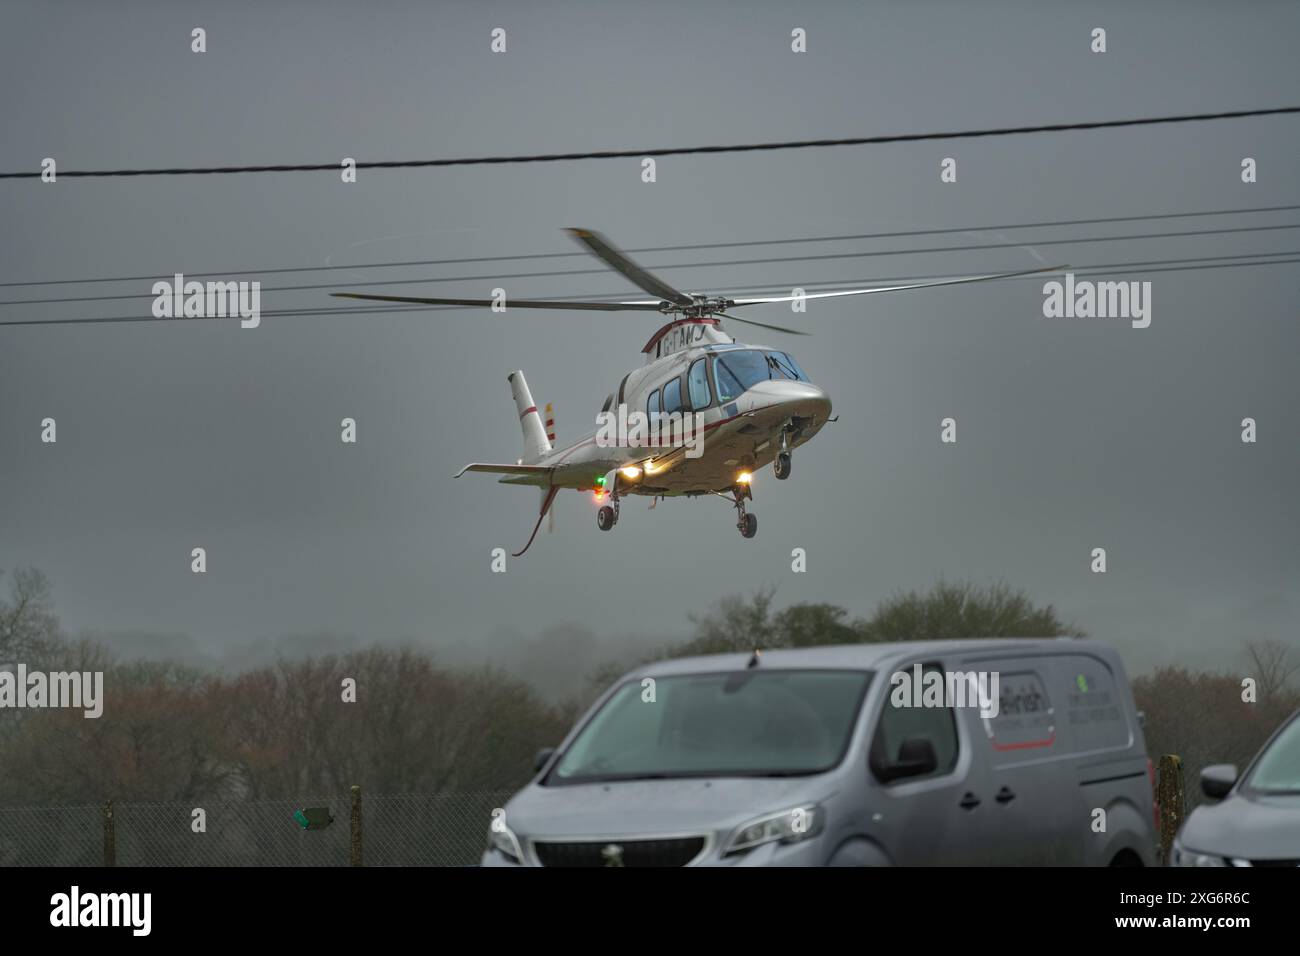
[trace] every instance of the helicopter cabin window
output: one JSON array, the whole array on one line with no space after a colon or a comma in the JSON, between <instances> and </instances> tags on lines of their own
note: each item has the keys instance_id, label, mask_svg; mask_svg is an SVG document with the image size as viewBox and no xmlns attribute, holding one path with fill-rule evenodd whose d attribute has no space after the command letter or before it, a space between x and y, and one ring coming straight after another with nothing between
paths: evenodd
<instances>
[{"instance_id":1,"label":"helicopter cabin window","mask_svg":"<svg viewBox=\"0 0 1300 956\"><path fill-rule=\"evenodd\" d=\"M708 407L711 401L706 360L702 358L695 361L690 367L688 374L688 385L691 404L693 410L700 410Z\"/></svg>"},{"instance_id":2,"label":"helicopter cabin window","mask_svg":"<svg viewBox=\"0 0 1300 956\"><path fill-rule=\"evenodd\" d=\"M647 410L651 421L655 421L654 416L659 414L661 409L660 396L660 391L657 389L649 394L647 402Z\"/></svg>"},{"instance_id":3,"label":"helicopter cabin window","mask_svg":"<svg viewBox=\"0 0 1300 956\"><path fill-rule=\"evenodd\" d=\"M674 378L663 386L663 412L668 413L680 412L685 408L682 399L681 378Z\"/></svg>"}]
</instances>

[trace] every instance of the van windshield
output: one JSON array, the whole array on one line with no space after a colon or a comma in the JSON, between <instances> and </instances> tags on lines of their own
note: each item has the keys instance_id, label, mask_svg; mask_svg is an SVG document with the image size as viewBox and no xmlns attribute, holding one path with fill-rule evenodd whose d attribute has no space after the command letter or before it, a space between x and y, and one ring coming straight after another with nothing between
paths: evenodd
<instances>
[{"instance_id":1,"label":"van windshield","mask_svg":"<svg viewBox=\"0 0 1300 956\"><path fill-rule=\"evenodd\" d=\"M545 780L549 785L631 779L730 776L794 776L824 772L839 764L847 750L858 710L872 673L864 671L826 670L747 670L743 671L660 677L652 685L638 679L623 684L588 722Z\"/></svg>"}]
</instances>

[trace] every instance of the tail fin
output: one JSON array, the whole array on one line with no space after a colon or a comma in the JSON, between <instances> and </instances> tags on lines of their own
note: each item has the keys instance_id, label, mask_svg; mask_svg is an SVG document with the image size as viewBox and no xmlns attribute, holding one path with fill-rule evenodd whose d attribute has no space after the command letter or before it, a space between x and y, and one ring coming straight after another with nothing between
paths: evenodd
<instances>
[{"instance_id":1,"label":"tail fin","mask_svg":"<svg viewBox=\"0 0 1300 956\"><path fill-rule=\"evenodd\" d=\"M537 410L522 371L515 371L508 376L520 420L523 437L524 454L522 459L523 463L536 462L553 448L547 438L547 434Z\"/></svg>"}]
</instances>

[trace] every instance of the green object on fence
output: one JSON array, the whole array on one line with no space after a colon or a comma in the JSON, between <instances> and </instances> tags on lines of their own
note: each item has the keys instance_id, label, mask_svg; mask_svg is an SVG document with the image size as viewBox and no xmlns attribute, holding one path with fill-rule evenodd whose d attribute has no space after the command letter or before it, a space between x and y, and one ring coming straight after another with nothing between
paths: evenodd
<instances>
[{"instance_id":1,"label":"green object on fence","mask_svg":"<svg viewBox=\"0 0 1300 956\"><path fill-rule=\"evenodd\" d=\"M327 807L298 809L294 814L294 818L304 830L319 830L327 828L334 820Z\"/></svg>"}]
</instances>

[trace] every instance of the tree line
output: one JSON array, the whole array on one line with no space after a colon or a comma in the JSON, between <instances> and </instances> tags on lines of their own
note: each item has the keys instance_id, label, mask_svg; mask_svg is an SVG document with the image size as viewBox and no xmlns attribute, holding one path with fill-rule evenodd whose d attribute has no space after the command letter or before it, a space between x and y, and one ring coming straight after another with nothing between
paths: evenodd
<instances>
[{"instance_id":1,"label":"tree line","mask_svg":"<svg viewBox=\"0 0 1300 956\"><path fill-rule=\"evenodd\" d=\"M585 691L552 701L527 681L492 667L441 667L436 655L408 648L372 648L343 654L279 659L273 664L226 674L165 661L119 660L94 641L71 639L61 631L46 577L29 568L11 576L9 598L0 600L0 666L22 661L32 670L105 672L105 716L87 720L79 710L0 710L0 805L47 806L115 801L156 802L282 798L345 792L352 783L386 794L488 791L520 787L531 775L535 751L558 743L591 700L620 674L649 659L770 648L993 635L1008 637L1084 636L1084 632L1005 584L987 588L943 582L925 592L905 592L883 602L869 618L853 618L844 608L820 602L774 608L772 590L726 598L691 621L691 638L593 670ZM1207 762L1246 762L1280 720L1300 705L1296 654L1280 644L1250 643L1242 674L1198 672L1170 665L1132 680L1139 707L1145 712L1148 752L1181 754L1189 775L1188 795L1195 799L1194 774ZM1245 676L1256 682L1256 702L1242 701ZM345 700L346 680L355 681L355 701Z\"/></svg>"}]
</instances>

